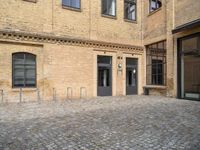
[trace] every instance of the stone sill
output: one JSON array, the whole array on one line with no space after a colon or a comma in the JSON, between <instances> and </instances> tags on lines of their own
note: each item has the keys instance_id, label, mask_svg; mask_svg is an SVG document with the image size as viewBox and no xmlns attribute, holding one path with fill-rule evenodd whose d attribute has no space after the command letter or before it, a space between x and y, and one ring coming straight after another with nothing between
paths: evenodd
<instances>
[{"instance_id":1,"label":"stone sill","mask_svg":"<svg viewBox=\"0 0 200 150\"><path fill-rule=\"evenodd\" d=\"M158 8L157 10L150 12L149 11L148 17L154 14L162 9L162 7Z\"/></svg>"},{"instance_id":2,"label":"stone sill","mask_svg":"<svg viewBox=\"0 0 200 150\"><path fill-rule=\"evenodd\" d=\"M107 18L116 20L118 18L115 16L108 15L102 14L101 14L101 16Z\"/></svg>"},{"instance_id":3,"label":"stone sill","mask_svg":"<svg viewBox=\"0 0 200 150\"><path fill-rule=\"evenodd\" d=\"M37 91L39 89L32 87L34 88L21 88L22 90L22 92L28 92ZM20 88L14 88L13 87L12 92L20 92Z\"/></svg>"},{"instance_id":4,"label":"stone sill","mask_svg":"<svg viewBox=\"0 0 200 150\"><path fill-rule=\"evenodd\" d=\"M71 10L72 11L81 12L81 9L77 8L70 7L66 6L62 6L63 9Z\"/></svg>"},{"instance_id":5,"label":"stone sill","mask_svg":"<svg viewBox=\"0 0 200 150\"><path fill-rule=\"evenodd\" d=\"M125 23L126 22L133 23L137 24L137 21L135 20L126 19L124 18Z\"/></svg>"},{"instance_id":6,"label":"stone sill","mask_svg":"<svg viewBox=\"0 0 200 150\"><path fill-rule=\"evenodd\" d=\"M144 88L153 89L161 89L165 90L167 87L166 86L162 86L152 85L148 85L144 86Z\"/></svg>"}]
</instances>

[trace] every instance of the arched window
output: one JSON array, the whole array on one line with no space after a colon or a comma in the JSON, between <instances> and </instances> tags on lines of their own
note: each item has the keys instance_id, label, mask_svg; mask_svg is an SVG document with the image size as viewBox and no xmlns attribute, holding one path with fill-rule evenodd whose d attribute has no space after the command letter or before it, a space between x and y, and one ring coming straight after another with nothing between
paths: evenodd
<instances>
[{"instance_id":1,"label":"arched window","mask_svg":"<svg viewBox=\"0 0 200 150\"><path fill-rule=\"evenodd\" d=\"M36 56L32 54L28 53L14 53L12 56L12 80L13 87L35 87L36 85Z\"/></svg>"}]
</instances>

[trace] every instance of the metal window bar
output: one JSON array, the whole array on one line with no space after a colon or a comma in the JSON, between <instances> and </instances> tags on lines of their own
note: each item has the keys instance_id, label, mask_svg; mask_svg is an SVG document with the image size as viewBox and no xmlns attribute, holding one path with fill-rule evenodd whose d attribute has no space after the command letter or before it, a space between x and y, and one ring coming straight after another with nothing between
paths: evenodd
<instances>
[{"instance_id":1,"label":"metal window bar","mask_svg":"<svg viewBox=\"0 0 200 150\"><path fill-rule=\"evenodd\" d=\"M146 71L147 85L157 85L159 82L163 84L158 84L161 85L166 85L166 41L160 41L162 42L155 43L147 46L147 52L146 59L147 57ZM152 64L152 60L157 60L162 62L157 62L154 64ZM156 81L154 84L153 81L153 76L155 76ZM153 71L154 68L155 73L151 72ZM162 69L162 73L160 73L160 70ZM161 77L159 76L162 76L162 79L160 79ZM161 66L162 64L162 67Z\"/></svg>"}]
</instances>

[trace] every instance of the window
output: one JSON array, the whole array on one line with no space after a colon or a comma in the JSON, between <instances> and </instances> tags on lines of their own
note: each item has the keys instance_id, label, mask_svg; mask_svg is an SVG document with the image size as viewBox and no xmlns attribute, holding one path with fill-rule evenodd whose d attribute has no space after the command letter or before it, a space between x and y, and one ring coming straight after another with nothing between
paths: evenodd
<instances>
[{"instance_id":1,"label":"window","mask_svg":"<svg viewBox=\"0 0 200 150\"><path fill-rule=\"evenodd\" d=\"M134 20L135 22L136 18L136 0L124 0L124 8L125 14L124 12L125 18L125 19L132 20Z\"/></svg>"},{"instance_id":2,"label":"window","mask_svg":"<svg viewBox=\"0 0 200 150\"><path fill-rule=\"evenodd\" d=\"M36 3L38 1L36 0L22 0L24 1Z\"/></svg>"},{"instance_id":3,"label":"window","mask_svg":"<svg viewBox=\"0 0 200 150\"><path fill-rule=\"evenodd\" d=\"M116 16L116 0L102 0L102 14L112 16Z\"/></svg>"},{"instance_id":4,"label":"window","mask_svg":"<svg viewBox=\"0 0 200 150\"><path fill-rule=\"evenodd\" d=\"M105 68L101 67L99 67L98 72L98 86L102 87L106 87L110 86L110 69Z\"/></svg>"},{"instance_id":5,"label":"window","mask_svg":"<svg viewBox=\"0 0 200 150\"><path fill-rule=\"evenodd\" d=\"M150 12L152 12L160 8L161 6L162 8L162 4L161 0L150 0L149 2L149 6Z\"/></svg>"},{"instance_id":6,"label":"window","mask_svg":"<svg viewBox=\"0 0 200 150\"><path fill-rule=\"evenodd\" d=\"M163 42L160 42L153 44L147 46L147 66L146 71L147 75L147 85L165 85L166 73L166 41L161 41Z\"/></svg>"},{"instance_id":7,"label":"window","mask_svg":"<svg viewBox=\"0 0 200 150\"><path fill-rule=\"evenodd\" d=\"M80 0L62 0L62 5L68 7L75 8L76 9L80 9Z\"/></svg>"},{"instance_id":8,"label":"window","mask_svg":"<svg viewBox=\"0 0 200 150\"><path fill-rule=\"evenodd\" d=\"M35 87L36 85L36 56L32 54L26 53L14 53L12 57L13 67L12 66L13 73L12 71L13 77L13 87Z\"/></svg>"},{"instance_id":9,"label":"window","mask_svg":"<svg viewBox=\"0 0 200 150\"><path fill-rule=\"evenodd\" d=\"M152 84L155 85L163 85L163 60L152 60L152 78L151 76L152 80Z\"/></svg>"}]
</instances>

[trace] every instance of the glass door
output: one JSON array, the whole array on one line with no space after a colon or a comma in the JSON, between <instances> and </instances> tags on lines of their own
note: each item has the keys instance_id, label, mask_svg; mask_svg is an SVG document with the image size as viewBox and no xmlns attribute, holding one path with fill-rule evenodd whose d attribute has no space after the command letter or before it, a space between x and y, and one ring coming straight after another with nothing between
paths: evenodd
<instances>
[{"instance_id":1,"label":"glass door","mask_svg":"<svg viewBox=\"0 0 200 150\"><path fill-rule=\"evenodd\" d=\"M199 34L189 37L183 38L180 43L180 60L179 58L180 64L180 77L181 81L179 86L180 88L180 98L199 100L200 100L200 35Z\"/></svg>"},{"instance_id":2,"label":"glass door","mask_svg":"<svg viewBox=\"0 0 200 150\"><path fill-rule=\"evenodd\" d=\"M137 78L138 80L137 75L137 66L138 60L135 58L127 58L126 61L126 95L132 95L137 94Z\"/></svg>"},{"instance_id":3,"label":"glass door","mask_svg":"<svg viewBox=\"0 0 200 150\"><path fill-rule=\"evenodd\" d=\"M98 72L97 71L98 78L97 95L100 96L112 96L112 57L108 56L98 56L97 68Z\"/></svg>"}]
</instances>

